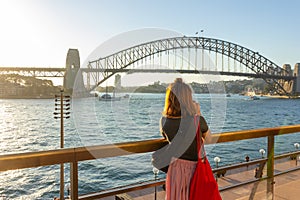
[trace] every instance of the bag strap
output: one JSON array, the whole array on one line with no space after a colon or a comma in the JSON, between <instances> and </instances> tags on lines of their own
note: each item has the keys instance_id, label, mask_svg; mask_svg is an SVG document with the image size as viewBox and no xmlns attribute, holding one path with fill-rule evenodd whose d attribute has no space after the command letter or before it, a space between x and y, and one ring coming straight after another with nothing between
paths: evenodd
<instances>
[{"instance_id":1,"label":"bag strap","mask_svg":"<svg viewBox=\"0 0 300 200\"><path fill-rule=\"evenodd\" d=\"M202 158L202 148L203 144L202 139L202 134L200 124L200 117L199 115L195 115L194 118L194 122L196 130L196 134L197 148L198 160L201 160ZM206 154L204 150L203 149L204 154L203 152L204 157L206 157Z\"/></svg>"}]
</instances>

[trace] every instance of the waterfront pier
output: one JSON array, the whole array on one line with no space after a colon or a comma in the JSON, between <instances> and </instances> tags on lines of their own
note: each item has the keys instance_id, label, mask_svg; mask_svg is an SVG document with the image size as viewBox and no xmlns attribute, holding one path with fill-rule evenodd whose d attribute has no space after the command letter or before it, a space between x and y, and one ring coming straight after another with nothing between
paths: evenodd
<instances>
[{"instance_id":1,"label":"waterfront pier","mask_svg":"<svg viewBox=\"0 0 300 200\"><path fill-rule=\"evenodd\" d=\"M247 178L253 179L255 171L251 169L243 171L233 174L225 175L224 177L218 178L218 184L221 189L220 193L223 199L224 200L255 200L267 199L267 192L266 188L267 180L261 180L258 182L245 184L245 185L234 187L230 189L223 189L225 188L233 183L241 183L245 182ZM299 189L300 179L300 165L295 166L295 161L288 158L280 160L282 161L274 166L278 174L275 178L274 194L273 194L271 199L282 200L298 200L300 193ZM130 191L126 193L126 199L143 200L153 200L155 196L155 187L148 187L150 188L143 189L136 191ZM156 186L157 190L156 197L157 200L165 200L165 192L161 184ZM99 199L106 200L115 200L117 195L107 196ZM121 200L125 193L119 195ZM289 173L281 173L285 171Z\"/></svg>"},{"instance_id":2,"label":"waterfront pier","mask_svg":"<svg viewBox=\"0 0 300 200\"><path fill-rule=\"evenodd\" d=\"M258 199L262 196L266 199L275 199L274 196L281 194L287 187L292 200L300 191L291 186L298 182L299 172L298 156L300 155L300 150L282 155L278 155L274 156L274 139L283 135L296 133L300 133L300 125L287 126L230 132L213 134L212 141L217 143L232 142L237 142L241 140L245 140L257 138L267 138L266 155L263 155L261 159L251 160L228 166L223 166L213 170L216 175L221 175L218 179L219 186L224 200L229 199ZM115 188L111 190L88 194L78 194L78 163L89 160L141 153L152 152L162 147L167 142L163 139L155 139L146 141L119 143L117 144L70 148L46 151L3 155L0 156L0 171L13 170L66 163L70 164L71 199L99 199L111 196L115 197L116 195L141 190L147 188L152 188L163 184L165 180L159 180L143 184L133 185L126 188ZM163 196L163 190L158 190L158 197ZM148 195L143 195L137 198L144 199ZM254 173L256 168L258 168L258 173ZM296 157L296 160L289 160Z\"/></svg>"}]
</instances>

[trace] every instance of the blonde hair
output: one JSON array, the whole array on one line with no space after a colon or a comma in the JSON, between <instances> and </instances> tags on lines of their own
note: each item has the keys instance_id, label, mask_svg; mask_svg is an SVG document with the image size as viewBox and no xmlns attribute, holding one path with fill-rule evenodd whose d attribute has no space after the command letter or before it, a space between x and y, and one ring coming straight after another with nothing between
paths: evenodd
<instances>
[{"instance_id":1,"label":"blonde hair","mask_svg":"<svg viewBox=\"0 0 300 200\"><path fill-rule=\"evenodd\" d=\"M183 82L182 78L176 78L174 82L169 85L166 91L165 104L164 108L163 113L166 117L181 117L192 116L196 114L196 111L192 95L193 92L190 86Z\"/></svg>"}]
</instances>

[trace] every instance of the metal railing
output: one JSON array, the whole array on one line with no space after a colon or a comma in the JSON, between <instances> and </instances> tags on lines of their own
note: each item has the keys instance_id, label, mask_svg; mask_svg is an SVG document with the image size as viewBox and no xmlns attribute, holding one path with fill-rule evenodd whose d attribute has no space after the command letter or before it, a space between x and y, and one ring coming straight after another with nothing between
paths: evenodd
<instances>
[{"instance_id":1,"label":"metal railing","mask_svg":"<svg viewBox=\"0 0 300 200\"><path fill-rule=\"evenodd\" d=\"M84 147L69 148L45 151L34 152L4 155L0 155L0 171L13 170L25 168L32 168L36 167L66 163L70 163L70 173L71 199L92 199L99 198L99 194L96 193L79 197L78 192L78 163L82 161L111 157L121 156L130 154L152 152L164 146L168 142L163 139L155 139L143 141L122 143ZM300 125L292 125L290 126L284 126L272 128L267 128L251 130L246 130L213 134L211 143L217 143L232 142L242 140L267 137L268 141L267 148L267 158L252 162L267 162L267 193L268 197L272 196L274 188L274 136L300 132ZM224 168L219 168L213 172L221 171ZM159 183L153 183L153 187L155 185L163 184L158 182ZM147 186L141 186L136 189L140 189Z\"/></svg>"}]
</instances>

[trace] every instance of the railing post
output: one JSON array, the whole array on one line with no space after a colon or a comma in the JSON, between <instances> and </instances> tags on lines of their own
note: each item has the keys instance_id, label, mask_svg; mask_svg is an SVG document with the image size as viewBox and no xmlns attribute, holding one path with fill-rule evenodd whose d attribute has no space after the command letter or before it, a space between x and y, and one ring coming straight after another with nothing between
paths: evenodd
<instances>
[{"instance_id":1,"label":"railing post","mask_svg":"<svg viewBox=\"0 0 300 200\"><path fill-rule=\"evenodd\" d=\"M71 180L70 179L71 185L71 200L78 200L78 162L76 161L74 161L70 163L70 178Z\"/></svg>"},{"instance_id":2,"label":"railing post","mask_svg":"<svg viewBox=\"0 0 300 200\"><path fill-rule=\"evenodd\" d=\"M268 138L268 153L267 170L267 178L268 176L267 183L267 199L269 200L273 200L274 194L274 135L269 135Z\"/></svg>"}]
</instances>

